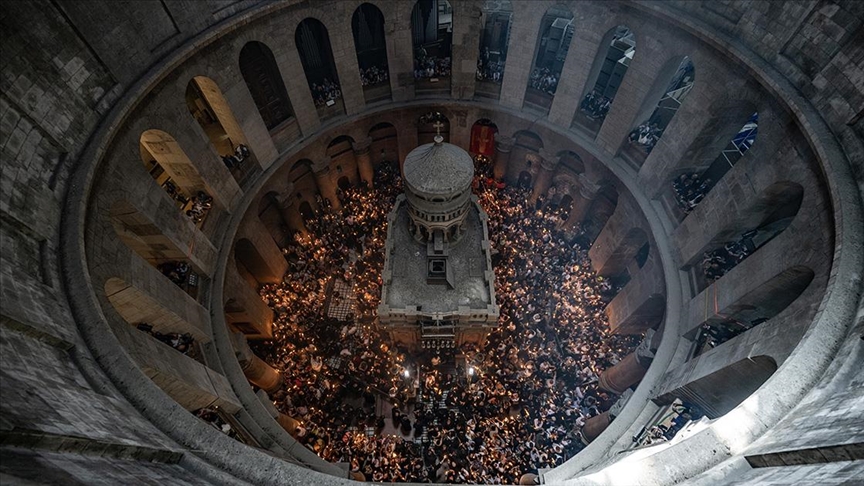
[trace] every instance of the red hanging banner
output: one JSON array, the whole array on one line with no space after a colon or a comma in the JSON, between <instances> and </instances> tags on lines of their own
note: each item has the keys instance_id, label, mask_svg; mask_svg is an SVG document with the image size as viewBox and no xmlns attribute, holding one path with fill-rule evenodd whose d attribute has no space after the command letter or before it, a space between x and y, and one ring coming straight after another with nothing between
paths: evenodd
<instances>
[{"instance_id":1,"label":"red hanging banner","mask_svg":"<svg viewBox=\"0 0 864 486\"><path fill-rule=\"evenodd\" d=\"M492 126L476 124L472 127L471 134L471 141L469 151L474 154L488 156L494 155L494 135L497 131L497 127Z\"/></svg>"}]
</instances>

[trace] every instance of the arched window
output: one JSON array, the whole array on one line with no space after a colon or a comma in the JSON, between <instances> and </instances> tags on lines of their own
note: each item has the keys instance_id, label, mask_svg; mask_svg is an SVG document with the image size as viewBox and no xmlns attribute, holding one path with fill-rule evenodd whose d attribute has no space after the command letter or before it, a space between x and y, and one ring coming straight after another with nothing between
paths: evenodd
<instances>
[{"instance_id":1,"label":"arched window","mask_svg":"<svg viewBox=\"0 0 864 486\"><path fill-rule=\"evenodd\" d=\"M617 26L606 34L601 44L600 50L589 74L588 89L584 95L573 121L573 126L587 133L593 137L598 133L612 104L635 53L636 42L634 34L625 26Z\"/></svg>"},{"instance_id":2,"label":"arched window","mask_svg":"<svg viewBox=\"0 0 864 486\"><path fill-rule=\"evenodd\" d=\"M421 145L433 142L436 135L440 133L445 142L449 142L450 136L450 125L449 120L446 116L439 112L431 112L421 116L418 121L418 144Z\"/></svg>"},{"instance_id":3,"label":"arched window","mask_svg":"<svg viewBox=\"0 0 864 486\"><path fill-rule=\"evenodd\" d=\"M176 285L196 299L200 283L200 276L204 272L188 256L186 251L171 238L167 237L148 215L140 211L131 203L125 200L119 200L112 205L109 212L111 222L116 234L125 245L158 270Z\"/></svg>"},{"instance_id":4,"label":"arched window","mask_svg":"<svg viewBox=\"0 0 864 486\"><path fill-rule=\"evenodd\" d=\"M479 97L495 99L499 99L509 44L512 15L512 6L509 0L485 2L482 12L481 23L484 27L480 34L480 49L477 62L475 95Z\"/></svg>"},{"instance_id":5,"label":"arched window","mask_svg":"<svg viewBox=\"0 0 864 486\"><path fill-rule=\"evenodd\" d=\"M574 18L572 12L564 5L555 5L548 9L541 22L532 68L527 87L523 107L545 115L549 113L557 88L574 32Z\"/></svg>"},{"instance_id":6,"label":"arched window","mask_svg":"<svg viewBox=\"0 0 864 486\"><path fill-rule=\"evenodd\" d=\"M693 85L695 77L695 68L689 57L685 56L681 59L670 61L661 72L651 89L645 103L637 117L638 123L631 131L624 143L622 154L636 168L640 167L652 150L677 112Z\"/></svg>"},{"instance_id":7,"label":"arched window","mask_svg":"<svg viewBox=\"0 0 864 486\"><path fill-rule=\"evenodd\" d=\"M240 54L240 69L249 90L267 128L271 131L283 122L290 120L293 116L293 110L283 81L272 51L265 44L255 41L251 41L244 46Z\"/></svg>"},{"instance_id":8,"label":"arched window","mask_svg":"<svg viewBox=\"0 0 864 486\"><path fill-rule=\"evenodd\" d=\"M150 174L153 178L175 202L177 206L185 215L189 217L198 228L202 227L213 205L213 200L210 195L212 191L207 185L185 153L173 137L161 130L147 130L141 134L139 144L142 161Z\"/></svg>"},{"instance_id":9,"label":"arched window","mask_svg":"<svg viewBox=\"0 0 864 486\"><path fill-rule=\"evenodd\" d=\"M313 18L308 18L301 21L295 32L295 41L308 84L321 121L327 120L345 113L341 89L327 29L321 22Z\"/></svg>"},{"instance_id":10,"label":"arched window","mask_svg":"<svg viewBox=\"0 0 864 486\"><path fill-rule=\"evenodd\" d=\"M363 3L355 11L352 17L352 30L364 94L366 103L389 100L391 95L384 23L384 17L380 9L370 3Z\"/></svg>"},{"instance_id":11,"label":"arched window","mask_svg":"<svg viewBox=\"0 0 864 486\"><path fill-rule=\"evenodd\" d=\"M414 57L414 66L415 92L420 93L449 93L450 89L452 34L453 10L448 0L418 0L413 9L411 19L412 38Z\"/></svg>"},{"instance_id":12,"label":"arched window","mask_svg":"<svg viewBox=\"0 0 864 486\"><path fill-rule=\"evenodd\" d=\"M790 225L800 208L804 191L802 185L792 182L778 182L767 188L753 205L745 212L753 223L740 226L737 232L731 231L735 236L714 242L701 256L701 261L691 263L694 274L695 292L697 294L730 271L785 230ZM724 235L731 232L724 231Z\"/></svg>"},{"instance_id":13,"label":"arched window","mask_svg":"<svg viewBox=\"0 0 864 486\"><path fill-rule=\"evenodd\" d=\"M678 209L680 209L679 218L693 211L696 207L720 180L743 156L754 144L758 133L758 113L754 112L707 168L700 170L696 168L686 169L682 172L670 183Z\"/></svg>"},{"instance_id":14,"label":"arched window","mask_svg":"<svg viewBox=\"0 0 864 486\"><path fill-rule=\"evenodd\" d=\"M397 163L399 157L398 136L396 128L391 123L383 122L375 125L369 130L368 135L372 140L370 150L373 163L376 167L383 162L392 163Z\"/></svg>"},{"instance_id":15,"label":"arched window","mask_svg":"<svg viewBox=\"0 0 864 486\"><path fill-rule=\"evenodd\" d=\"M186 97L187 107L192 115L200 125L223 162L241 187L248 181L258 165L248 146L245 135L242 130L218 85L212 79L201 76L196 76L187 84Z\"/></svg>"}]
</instances>

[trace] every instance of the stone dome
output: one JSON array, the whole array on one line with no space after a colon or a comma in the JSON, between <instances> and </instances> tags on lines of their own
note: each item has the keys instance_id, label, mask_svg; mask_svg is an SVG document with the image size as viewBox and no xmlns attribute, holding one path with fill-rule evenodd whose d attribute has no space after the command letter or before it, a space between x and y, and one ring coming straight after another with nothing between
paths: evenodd
<instances>
[{"instance_id":1,"label":"stone dome","mask_svg":"<svg viewBox=\"0 0 864 486\"><path fill-rule=\"evenodd\" d=\"M474 167L472 158L465 150L452 144L437 142L422 145L411 151L405 159L403 171L405 183L414 191L422 194L435 195L447 195L461 192L470 187L474 173Z\"/></svg>"}]
</instances>

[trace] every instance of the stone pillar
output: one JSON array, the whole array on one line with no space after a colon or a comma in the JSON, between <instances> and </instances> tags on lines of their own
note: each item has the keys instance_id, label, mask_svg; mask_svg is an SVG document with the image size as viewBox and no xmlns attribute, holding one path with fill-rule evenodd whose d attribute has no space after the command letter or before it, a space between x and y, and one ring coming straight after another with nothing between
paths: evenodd
<instances>
[{"instance_id":1,"label":"stone pillar","mask_svg":"<svg viewBox=\"0 0 864 486\"><path fill-rule=\"evenodd\" d=\"M636 350L612 367L606 370L600 375L599 384L601 388L616 394L621 394L631 386L639 382L645 375L654 357L654 352L651 348L651 342L654 334L654 330L649 330Z\"/></svg>"},{"instance_id":2,"label":"stone pillar","mask_svg":"<svg viewBox=\"0 0 864 486\"><path fill-rule=\"evenodd\" d=\"M480 24L481 12L476 3L471 0L456 0L451 2L453 7L453 16L452 53L451 88L451 98L456 99L470 99L474 97L477 58L479 53L479 46L480 34L483 28Z\"/></svg>"},{"instance_id":3,"label":"stone pillar","mask_svg":"<svg viewBox=\"0 0 864 486\"><path fill-rule=\"evenodd\" d=\"M502 180L506 173L509 163L511 151L513 147L514 139L513 137L506 136L499 132L494 134L495 146L495 159L493 169L493 175L496 180Z\"/></svg>"},{"instance_id":4,"label":"stone pillar","mask_svg":"<svg viewBox=\"0 0 864 486\"><path fill-rule=\"evenodd\" d=\"M573 191L573 202L571 210L567 220L560 226L565 232L569 232L578 224L582 222L587 214L588 209L596 194L599 189L599 187L588 179L583 173L578 175L579 180L578 189Z\"/></svg>"},{"instance_id":5,"label":"stone pillar","mask_svg":"<svg viewBox=\"0 0 864 486\"><path fill-rule=\"evenodd\" d=\"M299 424L299 421L285 414L280 412L276 418L278 424L291 435L296 438L296 431Z\"/></svg>"},{"instance_id":6,"label":"stone pillar","mask_svg":"<svg viewBox=\"0 0 864 486\"><path fill-rule=\"evenodd\" d=\"M589 444L595 439L608 427L612 420L609 411L606 411L596 416L589 418L582 427L580 435L583 442L586 446Z\"/></svg>"},{"instance_id":7,"label":"stone pillar","mask_svg":"<svg viewBox=\"0 0 864 486\"><path fill-rule=\"evenodd\" d=\"M557 157L541 149L540 156L541 156L540 167L533 182L531 194L529 200L532 204L536 202L539 197L546 194L552 183L552 178L558 163Z\"/></svg>"},{"instance_id":8,"label":"stone pillar","mask_svg":"<svg viewBox=\"0 0 864 486\"><path fill-rule=\"evenodd\" d=\"M232 334L232 342L234 346L235 354L246 378L254 385L263 390L269 394L273 394L281 388L283 383L283 379L282 375L252 352L244 335L236 332Z\"/></svg>"},{"instance_id":9,"label":"stone pillar","mask_svg":"<svg viewBox=\"0 0 864 486\"><path fill-rule=\"evenodd\" d=\"M290 230L297 232L304 236L309 234L302 216L299 211L297 198L291 195L285 200L280 201L280 206L283 218Z\"/></svg>"},{"instance_id":10,"label":"stone pillar","mask_svg":"<svg viewBox=\"0 0 864 486\"><path fill-rule=\"evenodd\" d=\"M337 195L336 186L331 177L329 164L330 162L329 156L318 162L312 167L319 192L322 197L330 201L332 209L335 211L341 210L341 204Z\"/></svg>"},{"instance_id":11,"label":"stone pillar","mask_svg":"<svg viewBox=\"0 0 864 486\"><path fill-rule=\"evenodd\" d=\"M374 187L374 170L371 157L371 152L370 148L372 143L372 137L368 137L364 139L354 143L353 148L359 174L362 181L365 181L370 188Z\"/></svg>"}]
</instances>

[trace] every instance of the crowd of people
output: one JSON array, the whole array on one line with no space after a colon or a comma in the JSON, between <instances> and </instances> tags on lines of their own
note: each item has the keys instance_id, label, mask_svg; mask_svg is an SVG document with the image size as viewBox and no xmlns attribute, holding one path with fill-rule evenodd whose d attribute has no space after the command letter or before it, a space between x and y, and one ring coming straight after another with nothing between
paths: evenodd
<instances>
[{"instance_id":1,"label":"crowd of people","mask_svg":"<svg viewBox=\"0 0 864 486\"><path fill-rule=\"evenodd\" d=\"M611 105L612 100L594 91L592 91L586 95L580 105L580 109L585 115L594 120L603 120L607 115Z\"/></svg>"},{"instance_id":2,"label":"crowd of people","mask_svg":"<svg viewBox=\"0 0 864 486\"><path fill-rule=\"evenodd\" d=\"M496 61L492 61L488 47L484 47L477 64L476 79L480 81L488 80L497 83L501 83L505 63L501 60Z\"/></svg>"},{"instance_id":3,"label":"crowd of people","mask_svg":"<svg viewBox=\"0 0 864 486\"><path fill-rule=\"evenodd\" d=\"M535 67L532 72L530 78L530 86L534 89L538 90L550 95L554 95L556 91L559 80L558 75L552 73L550 69L546 68L537 68Z\"/></svg>"},{"instance_id":4,"label":"crowd of people","mask_svg":"<svg viewBox=\"0 0 864 486\"><path fill-rule=\"evenodd\" d=\"M191 198L191 205L186 211L186 216L190 218L194 224L198 225L202 222L212 207L213 198L204 192L200 190L196 195Z\"/></svg>"},{"instance_id":5,"label":"crowd of people","mask_svg":"<svg viewBox=\"0 0 864 486\"><path fill-rule=\"evenodd\" d=\"M243 144L238 144L234 149L234 153L228 155L222 156L222 160L225 166L230 170L241 167L247 158L249 158L250 154L248 147Z\"/></svg>"},{"instance_id":6,"label":"crowd of people","mask_svg":"<svg viewBox=\"0 0 864 486\"><path fill-rule=\"evenodd\" d=\"M426 55L422 52L414 59L414 79L434 78L449 77L451 73L451 58L448 56L440 58Z\"/></svg>"},{"instance_id":7,"label":"crowd of people","mask_svg":"<svg viewBox=\"0 0 864 486\"><path fill-rule=\"evenodd\" d=\"M182 287L186 284L192 269L188 263L181 261L167 261L156 266L158 270L176 285Z\"/></svg>"},{"instance_id":8,"label":"crowd of people","mask_svg":"<svg viewBox=\"0 0 864 486\"><path fill-rule=\"evenodd\" d=\"M712 180L709 178L702 179L696 172L682 174L675 178L672 183L676 201L681 210L689 214L703 199L712 186Z\"/></svg>"},{"instance_id":9,"label":"crowd of people","mask_svg":"<svg viewBox=\"0 0 864 486\"><path fill-rule=\"evenodd\" d=\"M389 74L386 65L382 67L376 66L371 66L365 69L360 68L360 73L361 83L363 87L371 86L383 83L389 81Z\"/></svg>"},{"instance_id":10,"label":"crowd of people","mask_svg":"<svg viewBox=\"0 0 864 486\"><path fill-rule=\"evenodd\" d=\"M325 77L321 83L312 83L310 87L316 107L327 105L327 103L342 98L341 86L336 82L331 81L330 79Z\"/></svg>"},{"instance_id":11,"label":"crowd of people","mask_svg":"<svg viewBox=\"0 0 864 486\"><path fill-rule=\"evenodd\" d=\"M395 164L383 164L376 172L374 188L359 186L340 191L341 213L332 212L323 198L314 217L307 222L308 235L299 235L283 250L291 266L282 283L262 286L261 295L275 312L274 341L255 344L255 351L285 376L285 387L271 396L280 411L300 421L293 435L327 461L350 463L351 471L373 481L395 481L515 484L523 474L560 464L584 447L578 433L585 420L609 408L617 397L601 391L596 383L601 372L632 352L640 338L610 335L603 309L612 295L609 283L594 275L585 249L571 242L556 228L567 217L565 208L547 209L528 203L529 189L507 186L492 179L489 165L480 167L473 188L488 216L501 319L483 346L409 352L391 345L374 321L380 295L387 216L402 185ZM327 293L335 278L351 283L357 298L355 314L344 321L326 317ZM376 413L376 402L393 405L389 418ZM395 433L382 434L389 421ZM466 357L457 363L456 354Z\"/></svg>"},{"instance_id":12,"label":"crowd of people","mask_svg":"<svg viewBox=\"0 0 864 486\"><path fill-rule=\"evenodd\" d=\"M656 123L651 123L646 121L631 131L628 137L630 143L639 145L644 149L646 153L650 153L653 149L662 134L662 131Z\"/></svg>"},{"instance_id":13,"label":"crowd of people","mask_svg":"<svg viewBox=\"0 0 864 486\"><path fill-rule=\"evenodd\" d=\"M737 240L726 243L723 247L703 253L702 266L705 277L710 283L720 278L746 258L756 249L751 239L758 231L752 230L741 235Z\"/></svg>"}]
</instances>

